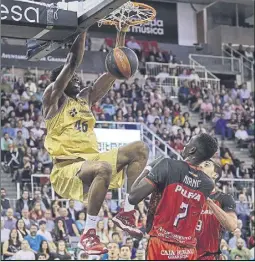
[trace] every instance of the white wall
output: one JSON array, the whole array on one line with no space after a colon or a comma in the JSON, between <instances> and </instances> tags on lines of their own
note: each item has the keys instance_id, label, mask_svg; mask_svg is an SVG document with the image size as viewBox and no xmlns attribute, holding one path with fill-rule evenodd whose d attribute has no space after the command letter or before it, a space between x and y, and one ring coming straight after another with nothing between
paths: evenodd
<instances>
[{"instance_id":1,"label":"white wall","mask_svg":"<svg viewBox=\"0 0 255 262\"><path fill-rule=\"evenodd\" d=\"M191 46L195 43L197 43L197 30L196 17L196 13L193 9L190 4L184 3L177 3L177 7L178 35L178 41L179 45ZM203 10L202 9L206 6L204 5L195 5L197 4L193 5L197 11Z\"/></svg>"}]
</instances>

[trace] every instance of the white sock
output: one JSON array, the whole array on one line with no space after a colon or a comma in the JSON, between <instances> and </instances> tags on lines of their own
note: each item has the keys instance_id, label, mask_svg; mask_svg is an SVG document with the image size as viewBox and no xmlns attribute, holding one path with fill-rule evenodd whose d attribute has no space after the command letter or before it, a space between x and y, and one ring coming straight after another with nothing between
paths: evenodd
<instances>
[{"instance_id":1,"label":"white sock","mask_svg":"<svg viewBox=\"0 0 255 262\"><path fill-rule=\"evenodd\" d=\"M87 215L85 226L84 233L85 233L90 229L96 229L97 221L97 219L98 221L97 216L92 216L88 214Z\"/></svg>"},{"instance_id":2,"label":"white sock","mask_svg":"<svg viewBox=\"0 0 255 262\"><path fill-rule=\"evenodd\" d=\"M152 169L152 167L150 166L146 166L145 169L146 170L150 172Z\"/></svg>"},{"instance_id":3,"label":"white sock","mask_svg":"<svg viewBox=\"0 0 255 262\"><path fill-rule=\"evenodd\" d=\"M129 194L126 194L124 208L124 212L128 212L134 210L134 205L131 205L128 200Z\"/></svg>"}]
</instances>

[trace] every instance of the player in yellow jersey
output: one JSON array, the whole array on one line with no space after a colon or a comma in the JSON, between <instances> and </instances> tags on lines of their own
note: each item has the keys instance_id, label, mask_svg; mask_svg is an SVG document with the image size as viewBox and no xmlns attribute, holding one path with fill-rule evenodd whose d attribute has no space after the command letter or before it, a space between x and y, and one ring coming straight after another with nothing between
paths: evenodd
<instances>
[{"instance_id":1,"label":"player in yellow jersey","mask_svg":"<svg viewBox=\"0 0 255 262\"><path fill-rule=\"evenodd\" d=\"M148 149L146 145L140 141L103 153L99 153L98 149L97 140L94 131L95 119L91 111L91 106L108 92L116 79L108 73L103 74L98 78L93 87L85 88L81 90L82 83L75 71L83 59L85 45L86 31L77 37L74 42L67 57L66 63L62 66L52 71L51 78L51 83L46 89L43 96L43 114L46 121L47 133L45 141L45 147L53 159L53 168L50 178L51 182L56 193L65 198L83 201L88 196L87 218L84 232L80 238L79 246L85 249L88 254L101 254L107 252L106 248L100 243L99 239L96 235L96 228L97 216L101 207L108 189L122 187L124 178L123 175L123 169L127 167L126 171L127 179L127 190L129 192L133 183L144 168L148 159ZM135 227L135 222L134 207L128 203L128 193L126 198L124 211L116 217L114 222L134 236L140 236L143 234ZM125 41L125 32L118 32L117 39L118 46L123 46Z\"/></svg>"}]
</instances>

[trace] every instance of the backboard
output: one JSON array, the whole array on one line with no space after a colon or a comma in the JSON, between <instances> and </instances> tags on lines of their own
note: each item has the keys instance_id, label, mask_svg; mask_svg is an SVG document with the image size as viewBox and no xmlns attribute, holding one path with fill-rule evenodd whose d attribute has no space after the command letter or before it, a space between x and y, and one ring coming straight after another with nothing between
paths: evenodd
<instances>
[{"instance_id":1,"label":"backboard","mask_svg":"<svg viewBox=\"0 0 255 262\"><path fill-rule=\"evenodd\" d=\"M1 0L1 31L2 37L24 39L34 39L38 41L29 41L28 59L32 61L37 61L59 48L64 44L72 41L80 33L128 1L129 0L94 0L76 1L78 7L75 11L75 1L65 4L64 1L59 0L59 3L51 4L40 2L36 2L29 0Z\"/></svg>"}]
</instances>

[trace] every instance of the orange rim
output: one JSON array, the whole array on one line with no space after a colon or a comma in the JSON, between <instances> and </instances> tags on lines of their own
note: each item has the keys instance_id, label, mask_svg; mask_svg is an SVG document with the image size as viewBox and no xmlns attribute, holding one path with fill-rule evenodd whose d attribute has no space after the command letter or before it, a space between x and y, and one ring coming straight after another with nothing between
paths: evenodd
<instances>
[{"instance_id":1,"label":"orange rim","mask_svg":"<svg viewBox=\"0 0 255 262\"><path fill-rule=\"evenodd\" d=\"M152 7L146 4L133 2L133 5L142 9L149 9L152 13L150 17L141 20L129 21L128 20L128 25L130 26L140 24L144 24L150 21L154 20L154 19L156 16L156 10ZM103 18L100 22L101 24L108 25L119 25L119 23L118 21L114 21L106 18L105 19Z\"/></svg>"}]
</instances>

